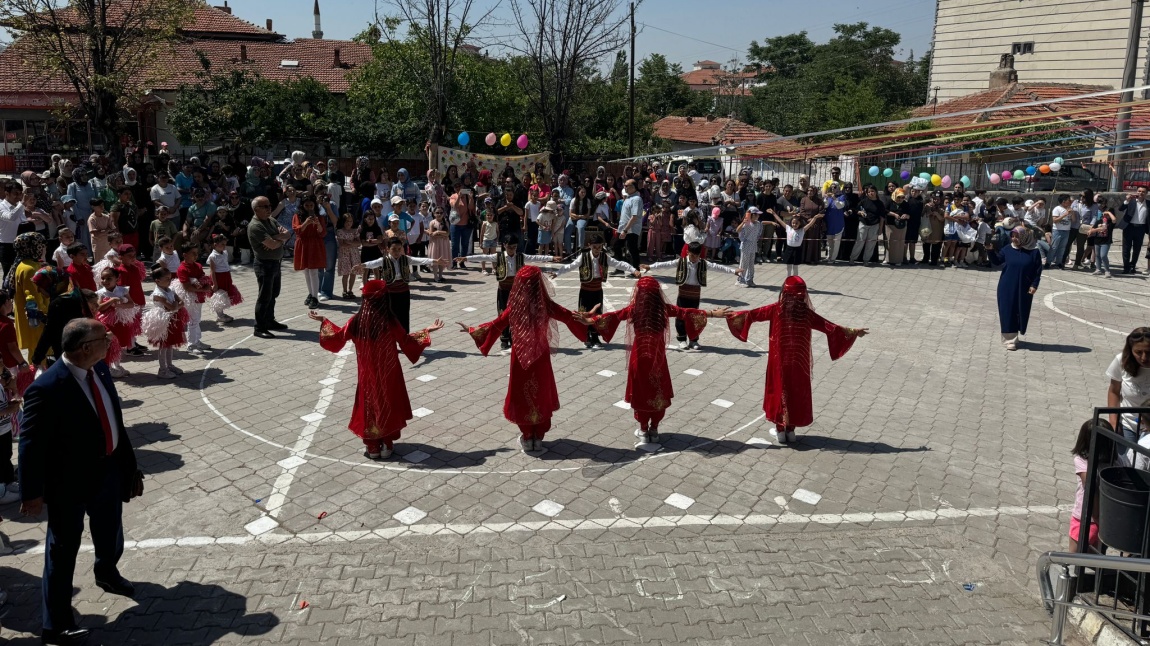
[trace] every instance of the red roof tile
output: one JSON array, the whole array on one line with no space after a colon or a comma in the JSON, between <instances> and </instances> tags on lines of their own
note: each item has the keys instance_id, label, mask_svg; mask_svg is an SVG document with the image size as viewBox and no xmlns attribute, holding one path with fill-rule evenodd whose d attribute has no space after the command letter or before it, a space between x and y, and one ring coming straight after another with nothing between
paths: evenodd
<instances>
[{"instance_id":1,"label":"red roof tile","mask_svg":"<svg viewBox=\"0 0 1150 646\"><path fill-rule=\"evenodd\" d=\"M255 36L280 39L282 35L272 32L208 4L195 9L192 20L181 30L189 35L210 34L222 34Z\"/></svg>"},{"instance_id":2,"label":"red roof tile","mask_svg":"<svg viewBox=\"0 0 1150 646\"><path fill-rule=\"evenodd\" d=\"M173 56L161 56L160 69L163 73L161 79L151 84L151 90L175 90L183 83L195 83L195 74L202 69L196 52L202 52L211 63L214 71L244 66L271 80L283 80L310 76L327 86L333 93L342 94L348 90L348 73L372 59L372 51L369 45L350 41L305 39L277 42L206 39L194 39L176 45ZM72 86L62 78L38 78L34 84L29 84L25 75L0 75L0 93L72 93ZM18 41L0 53L0 69L19 69L23 64L25 47ZM334 53L336 49L340 50L341 67L334 67ZM283 60L299 61L298 67L282 67ZM247 63L240 62L241 46L246 50Z\"/></svg>"},{"instance_id":3,"label":"red roof tile","mask_svg":"<svg viewBox=\"0 0 1150 646\"><path fill-rule=\"evenodd\" d=\"M653 126L655 135L664 140L705 145L745 142L771 138L777 135L732 118L717 118L709 120L705 117L686 117L668 116L657 121Z\"/></svg>"},{"instance_id":4,"label":"red roof tile","mask_svg":"<svg viewBox=\"0 0 1150 646\"><path fill-rule=\"evenodd\" d=\"M946 101L937 105L929 104L912 110L912 116L918 117L986 109L996 107L1088 94L1111 89L1107 87L1075 84L1048 84L1014 83L1003 87L974 93ZM1118 95L1075 101L1068 101L1042 106L1037 106L970 115L935 119L930 122L933 127L977 124L983 122L1026 117L1055 117L1058 113L1116 104Z\"/></svg>"},{"instance_id":5,"label":"red roof tile","mask_svg":"<svg viewBox=\"0 0 1150 646\"><path fill-rule=\"evenodd\" d=\"M756 72L746 72L732 73L719 69L708 69L694 70L683 74L679 77L695 90L706 90L717 86L726 79L732 79L726 83L732 85L749 82L756 77Z\"/></svg>"}]
</instances>

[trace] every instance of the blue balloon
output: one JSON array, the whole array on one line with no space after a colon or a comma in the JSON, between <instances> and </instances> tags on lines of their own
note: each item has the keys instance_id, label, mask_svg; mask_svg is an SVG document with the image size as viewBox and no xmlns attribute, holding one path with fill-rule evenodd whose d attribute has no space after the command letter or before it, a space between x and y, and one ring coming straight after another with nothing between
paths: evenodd
<instances>
[{"instance_id":1,"label":"blue balloon","mask_svg":"<svg viewBox=\"0 0 1150 646\"><path fill-rule=\"evenodd\" d=\"M903 170L900 174L901 179L905 180L909 179L911 175L909 171Z\"/></svg>"},{"instance_id":2,"label":"blue balloon","mask_svg":"<svg viewBox=\"0 0 1150 646\"><path fill-rule=\"evenodd\" d=\"M462 132L458 135L457 140L460 146L468 146L470 139L468 132Z\"/></svg>"},{"instance_id":3,"label":"blue balloon","mask_svg":"<svg viewBox=\"0 0 1150 646\"><path fill-rule=\"evenodd\" d=\"M871 166L868 171L869 175L873 177L878 175L881 169L877 166Z\"/></svg>"},{"instance_id":4,"label":"blue balloon","mask_svg":"<svg viewBox=\"0 0 1150 646\"><path fill-rule=\"evenodd\" d=\"M1029 175L1035 175L1038 169L1034 166L1028 166L1025 170L1026 174Z\"/></svg>"},{"instance_id":5,"label":"blue balloon","mask_svg":"<svg viewBox=\"0 0 1150 646\"><path fill-rule=\"evenodd\" d=\"M919 174L919 177L924 180L929 182L931 178L931 174L929 173L924 172Z\"/></svg>"}]
</instances>

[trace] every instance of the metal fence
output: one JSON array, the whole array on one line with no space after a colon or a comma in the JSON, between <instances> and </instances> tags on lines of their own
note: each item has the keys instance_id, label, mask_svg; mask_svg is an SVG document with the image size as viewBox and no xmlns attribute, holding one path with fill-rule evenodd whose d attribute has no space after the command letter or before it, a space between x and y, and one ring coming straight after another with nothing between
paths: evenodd
<instances>
[{"instance_id":1,"label":"metal fence","mask_svg":"<svg viewBox=\"0 0 1150 646\"><path fill-rule=\"evenodd\" d=\"M1137 415L1139 429L1143 415L1150 415L1150 408L1096 408L1094 414L1078 544L1078 554L1106 554L1108 547L1100 540L1097 546L1091 546L1089 538L1091 529L1096 523L1094 519L1101 502L1098 498L1101 487L1100 470L1117 463L1120 454L1126 454L1133 458L1129 461L1134 467L1150 464L1150 449L1126 438L1121 431L1123 414ZM1150 612L1150 574L1131 570L1095 568L1091 572L1084 568L1072 574L1072 587L1085 604L1099 610L1104 617L1134 640L1140 642L1150 636L1150 621L1134 616ZM1131 507L1134 517L1108 518L1101 513L1097 523L1100 527L1118 520L1126 521L1128 527L1141 528L1141 540L1137 546L1125 545L1118 555L1146 557L1150 555L1150 504L1144 510ZM1112 414L1116 415L1119 422L1117 432L1112 432L1100 426L1099 421Z\"/></svg>"}]
</instances>

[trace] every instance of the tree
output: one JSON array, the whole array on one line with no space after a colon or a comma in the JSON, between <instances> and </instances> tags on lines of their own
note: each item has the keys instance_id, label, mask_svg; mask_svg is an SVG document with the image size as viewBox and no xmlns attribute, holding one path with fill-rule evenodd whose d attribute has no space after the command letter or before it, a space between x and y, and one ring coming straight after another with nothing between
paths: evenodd
<instances>
[{"instance_id":1,"label":"tree","mask_svg":"<svg viewBox=\"0 0 1150 646\"><path fill-rule=\"evenodd\" d=\"M275 81L263 78L253 70L242 68L213 73L207 59L201 53L200 60L203 70L197 74L197 82L180 88L174 105L168 116L168 121L179 142L185 145L219 143L237 150L252 147L269 147L302 143L331 142L334 116L337 112L336 101L325 86L310 77L283 81Z\"/></svg>"},{"instance_id":2,"label":"tree","mask_svg":"<svg viewBox=\"0 0 1150 646\"><path fill-rule=\"evenodd\" d=\"M420 89L426 112L421 124L426 128L426 139L429 143L445 141L451 92L454 88L461 55L467 56L461 49L470 35L490 17L494 7L481 14L476 12L473 0L387 0L387 4L398 11L398 15L380 18L377 4L377 22L383 38L394 45L402 40L417 47L420 55L389 61L405 70L411 83ZM405 32L402 36L398 33L402 26Z\"/></svg>"},{"instance_id":3,"label":"tree","mask_svg":"<svg viewBox=\"0 0 1150 646\"><path fill-rule=\"evenodd\" d=\"M651 54L639 63L635 90L638 109L657 118L669 115L686 116L689 110L694 104L693 91L681 77L683 68L678 64L669 64L665 56L661 54Z\"/></svg>"},{"instance_id":4,"label":"tree","mask_svg":"<svg viewBox=\"0 0 1150 646\"><path fill-rule=\"evenodd\" d=\"M507 46L522 56L525 65L516 66L520 83L542 123L544 134L551 152L553 167L562 167L565 153L575 127L571 117L576 101L590 70L607 54L618 51L626 40L621 30L621 0L510 0L515 24L523 37L510 40Z\"/></svg>"},{"instance_id":5,"label":"tree","mask_svg":"<svg viewBox=\"0 0 1150 646\"><path fill-rule=\"evenodd\" d=\"M43 74L64 79L77 93L76 109L104 136L108 153L119 158L124 109L134 107L159 72L158 60L170 53L181 28L192 16L198 0L0 0L0 23L9 28L18 39L15 46L30 53L24 58L32 68Z\"/></svg>"},{"instance_id":6,"label":"tree","mask_svg":"<svg viewBox=\"0 0 1150 646\"><path fill-rule=\"evenodd\" d=\"M762 45L752 42L748 51L753 66L761 70L759 78L767 84L754 89L748 106L749 120L763 128L788 135L873 123L903 117L910 108L925 104L929 55L916 62L912 54L905 64L894 59L901 37L894 31L860 22L834 25L835 36L825 43L815 44L802 32L768 39Z\"/></svg>"}]
</instances>

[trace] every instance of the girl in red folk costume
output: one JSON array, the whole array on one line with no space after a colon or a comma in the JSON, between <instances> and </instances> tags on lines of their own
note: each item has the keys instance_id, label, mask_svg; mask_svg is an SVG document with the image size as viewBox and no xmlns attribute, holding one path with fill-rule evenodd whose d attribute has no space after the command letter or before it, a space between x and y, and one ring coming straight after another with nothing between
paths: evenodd
<instances>
[{"instance_id":1,"label":"girl in red folk costume","mask_svg":"<svg viewBox=\"0 0 1150 646\"><path fill-rule=\"evenodd\" d=\"M208 258L209 270L211 274L211 282L215 290L208 300L220 323L229 323L235 319L224 312L226 309L243 302L242 296L233 283L228 259L227 244L227 237L221 234L216 234L211 237L213 250Z\"/></svg>"},{"instance_id":2,"label":"girl in red folk costume","mask_svg":"<svg viewBox=\"0 0 1150 646\"><path fill-rule=\"evenodd\" d=\"M158 263L151 269L151 275L155 285L150 302L144 312L142 319L142 331L151 346L159 350L157 354L159 365L158 377L164 379L173 379L183 371L173 365L174 348L183 346L186 341L186 327L189 316L182 299L172 288L174 275L162 263Z\"/></svg>"},{"instance_id":3,"label":"girl in red folk costume","mask_svg":"<svg viewBox=\"0 0 1150 646\"><path fill-rule=\"evenodd\" d=\"M564 323L574 336L585 342L590 319L584 313L573 313L554 302L550 289L538 267L526 266L518 269L506 308L493 321L471 328L459 322L462 331L469 333L483 354L487 355L505 328L510 326L515 342L511 349L510 379L504 406L504 417L520 427L521 435L519 445L524 454L544 450L542 439L550 428L552 415L560 406L550 356L557 334L556 320Z\"/></svg>"},{"instance_id":4,"label":"girl in red folk costume","mask_svg":"<svg viewBox=\"0 0 1150 646\"><path fill-rule=\"evenodd\" d=\"M666 302L660 285L654 277L642 277L637 283L627 307L592 318L593 325L609 343L621 321L628 321L626 346L628 355L627 383L624 400L631 404L634 415L641 427L634 432L643 444L657 442L659 438L658 427L674 395L665 351L669 338L669 318L674 317L685 323L689 335L696 339L706 325L708 317L723 317L729 312L728 308L719 308L711 311L679 307Z\"/></svg>"},{"instance_id":5,"label":"girl in red folk costume","mask_svg":"<svg viewBox=\"0 0 1150 646\"><path fill-rule=\"evenodd\" d=\"M147 303L147 299L143 286L143 282L148 270L138 259L135 247L129 244L121 244L117 250L120 260L119 285L127 287L130 299L136 307L134 319L131 324L129 344L124 345L124 353L134 356L141 356L147 353L146 348L135 341L135 337L141 333L142 325L142 312Z\"/></svg>"},{"instance_id":6,"label":"girl in red folk costume","mask_svg":"<svg viewBox=\"0 0 1150 646\"><path fill-rule=\"evenodd\" d=\"M779 444L796 442L795 427L811 425L813 419L811 388L812 363L811 336L812 329L826 333L832 360L837 360L851 348L856 338L867 335L867 328L844 328L828 321L817 314L810 302L805 282L798 275L785 279L778 302L755 309L726 314L730 332L741 341L746 341L752 323L767 321L771 322L766 380L763 407L767 420L776 424L776 433Z\"/></svg>"},{"instance_id":7,"label":"girl in red folk costume","mask_svg":"<svg viewBox=\"0 0 1150 646\"><path fill-rule=\"evenodd\" d=\"M102 287L96 292L99 305L95 318L103 323L113 335L113 339L109 342L105 360L113 377L123 377L130 373L121 366L120 360L124 348L131 348L133 341L133 330L140 310L131 299L128 286L118 285L123 269L106 266L101 273L100 279Z\"/></svg>"},{"instance_id":8,"label":"girl in red folk costume","mask_svg":"<svg viewBox=\"0 0 1150 646\"><path fill-rule=\"evenodd\" d=\"M397 348L414 364L431 342L430 333L444 327L440 319L424 330L408 334L392 312L386 284L380 280L371 280L364 285L361 309L341 328L314 311L309 311L309 317L320 322L320 346L331 352L339 352L349 340L357 349L358 381L349 429L363 440L366 448L365 457L375 461L392 456L393 442L400 438L401 431L413 416Z\"/></svg>"}]
</instances>

